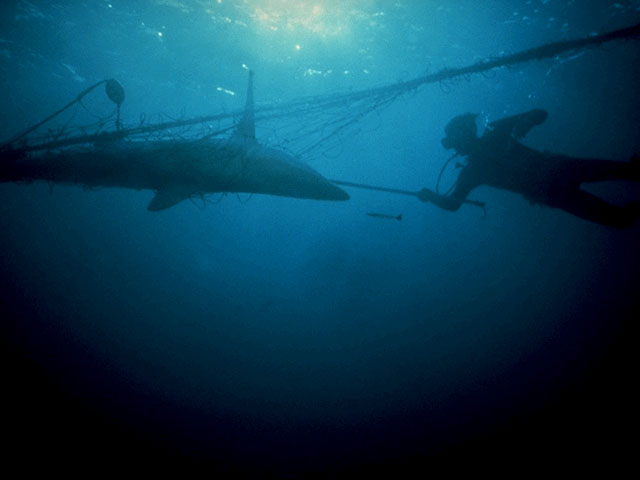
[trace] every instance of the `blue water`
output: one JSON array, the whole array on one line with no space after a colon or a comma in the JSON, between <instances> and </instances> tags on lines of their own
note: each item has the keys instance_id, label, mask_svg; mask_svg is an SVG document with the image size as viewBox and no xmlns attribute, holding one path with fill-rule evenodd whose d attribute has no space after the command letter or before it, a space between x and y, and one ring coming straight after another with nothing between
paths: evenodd
<instances>
[{"instance_id":1,"label":"blue water","mask_svg":"<svg viewBox=\"0 0 640 480\"><path fill-rule=\"evenodd\" d=\"M409 197L350 189L350 201L334 203L253 195L228 195L205 206L187 200L163 212L146 211L153 192L116 189L95 189L34 183L0 185L0 251L5 433L12 446L2 454L19 462L96 467L125 461L162 467L168 460L224 471L294 477L311 473L392 473L416 467L426 474L440 461L464 460L524 464L592 458L630 462L632 447L621 438L632 412L634 314L639 292L639 226L620 231L589 223L557 210L534 206L518 195L482 187L470 196L487 204L486 213L469 205L452 214ZM640 2L532 0L450 1L123 0L47 1L4 1L0 7L0 131L5 141L60 108L93 83L115 77L127 90L121 116L124 124L235 111L243 107L248 67L256 73L256 101L265 103L370 88L560 40L621 28L640 21ZM326 177L413 190L433 187L448 153L439 145L448 119L467 111L480 113L480 124L536 107L549 110L549 120L531 132L524 143L534 148L576 156L626 160L640 150L639 42L631 41L420 88L369 114L300 157ZM297 154L330 132L331 122L350 112L347 104L340 109L257 123L258 141ZM114 108L98 93L83 100L84 108L40 131L95 122ZM637 185L598 185L592 190L616 202L640 199ZM368 211L403 216L402 222L368 217ZM452 166L441 180L447 189L456 177Z\"/></svg>"}]
</instances>

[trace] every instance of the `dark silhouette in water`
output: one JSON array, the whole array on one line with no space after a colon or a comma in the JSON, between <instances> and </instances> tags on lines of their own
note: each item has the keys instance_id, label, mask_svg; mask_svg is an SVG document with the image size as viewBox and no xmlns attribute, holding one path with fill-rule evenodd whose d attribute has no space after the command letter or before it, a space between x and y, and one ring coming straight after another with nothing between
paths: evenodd
<instances>
[{"instance_id":1,"label":"dark silhouette in water","mask_svg":"<svg viewBox=\"0 0 640 480\"><path fill-rule=\"evenodd\" d=\"M164 210L186 199L217 192L256 193L296 198L326 200L348 200L348 194L314 170L283 151L261 145L256 141L252 71L250 71L245 111L231 138L222 140L206 138L190 140L179 139L152 141L137 141L125 139L126 133L120 130L119 109L125 97L124 89L114 79L99 82L82 92L77 99L16 137L6 145L0 145L0 182L28 182L40 180L65 184L79 184L91 187L114 187L155 190L155 196L147 208L151 211ZM118 105L117 131L99 136L84 137L85 145L76 139L68 144L53 142L38 146L14 146L13 144L75 103L92 90L104 82L109 99Z\"/></svg>"},{"instance_id":2,"label":"dark silhouette in water","mask_svg":"<svg viewBox=\"0 0 640 480\"><path fill-rule=\"evenodd\" d=\"M640 161L635 155L631 162L575 158L557 154L536 151L519 142L533 127L544 122L547 117L547 111L536 109L527 112L491 122L481 137L477 136L476 114L469 113L455 117L445 128L446 136L442 141L443 147L455 150L456 154L467 158L467 164L463 167L450 195L443 195L425 188L418 193L420 200L431 202L443 209L454 211L459 208L473 189L482 185L486 185L522 194L530 202L564 210L581 218L600 224L620 228L630 227L640 215L640 204L631 203L623 207L612 205L580 188L582 183L618 180L640 181Z\"/></svg>"},{"instance_id":3,"label":"dark silhouette in water","mask_svg":"<svg viewBox=\"0 0 640 480\"><path fill-rule=\"evenodd\" d=\"M371 217L383 219L388 219L401 221L402 219L402 214L396 215L383 214L383 213L368 212L366 215Z\"/></svg>"}]
</instances>

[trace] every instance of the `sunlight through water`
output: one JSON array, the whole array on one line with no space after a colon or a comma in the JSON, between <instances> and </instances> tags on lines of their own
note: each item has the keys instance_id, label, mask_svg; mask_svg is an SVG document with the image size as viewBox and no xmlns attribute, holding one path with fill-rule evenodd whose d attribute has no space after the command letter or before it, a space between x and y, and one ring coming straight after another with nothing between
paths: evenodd
<instances>
[{"instance_id":1,"label":"sunlight through water","mask_svg":"<svg viewBox=\"0 0 640 480\"><path fill-rule=\"evenodd\" d=\"M257 21L259 25L272 31L276 31L292 33L312 33L325 38L343 35L349 31L350 11L362 2L327 2L291 0L264 0L253 2L247 2L247 6L251 9L251 16Z\"/></svg>"}]
</instances>

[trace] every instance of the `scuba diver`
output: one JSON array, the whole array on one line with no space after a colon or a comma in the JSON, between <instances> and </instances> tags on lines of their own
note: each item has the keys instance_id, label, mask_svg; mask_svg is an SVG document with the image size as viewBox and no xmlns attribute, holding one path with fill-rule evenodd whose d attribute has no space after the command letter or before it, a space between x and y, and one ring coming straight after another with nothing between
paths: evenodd
<instances>
[{"instance_id":1,"label":"scuba diver","mask_svg":"<svg viewBox=\"0 0 640 480\"><path fill-rule=\"evenodd\" d=\"M433 203L444 210L456 211L465 201L469 193L478 186L485 185L520 193L531 202L563 210L574 215L592 222L617 228L629 228L640 216L640 204L632 203L625 206L615 206L580 188L581 183L617 180L640 181L640 160L635 154L631 162L574 158L562 155L537 151L524 145L519 141L535 126L545 122L548 112L538 109L491 122L481 137L477 135L476 114L468 113L453 118L445 128L446 135L442 142L443 146L456 152L453 158L458 155L466 157L466 161L450 194L443 195L425 188L416 194L421 201Z\"/></svg>"}]
</instances>

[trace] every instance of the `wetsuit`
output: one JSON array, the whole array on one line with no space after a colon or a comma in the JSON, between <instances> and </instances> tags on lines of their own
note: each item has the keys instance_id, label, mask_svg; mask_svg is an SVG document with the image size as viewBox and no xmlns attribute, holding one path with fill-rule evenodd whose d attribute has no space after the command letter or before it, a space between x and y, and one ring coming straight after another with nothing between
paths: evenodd
<instances>
[{"instance_id":1,"label":"wetsuit","mask_svg":"<svg viewBox=\"0 0 640 480\"><path fill-rule=\"evenodd\" d=\"M623 207L612 205L580 188L582 183L616 180L640 181L640 161L628 162L578 158L536 151L517 141L526 135L530 129L544 121L547 115L542 109L532 111L493 122L480 138L475 138L456 149L458 153L468 158L468 164L462 168L453 191L450 195L440 195L428 189L423 189L418 196L424 201L429 201L444 209L454 211L458 209L473 189L483 184L521 194L531 202L561 209L586 220L619 228L629 227L640 215L640 205L630 204Z\"/></svg>"}]
</instances>

